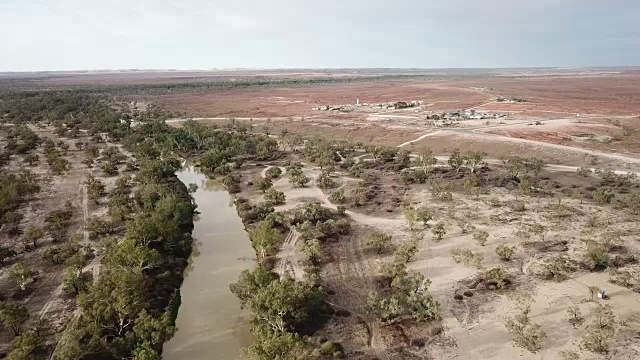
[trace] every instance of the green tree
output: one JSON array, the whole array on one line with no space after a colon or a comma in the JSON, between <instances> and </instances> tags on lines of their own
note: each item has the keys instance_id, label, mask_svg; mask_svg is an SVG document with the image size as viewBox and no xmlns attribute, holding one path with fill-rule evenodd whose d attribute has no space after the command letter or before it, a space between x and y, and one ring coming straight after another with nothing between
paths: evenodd
<instances>
[{"instance_id":1,"label":"green tree","mask_svg":"<svg viewBox=\"0 0 640 360\"><path fill-rule=\"evenodd\" d=\"M110 247L107 251L103 260L103 263L108 264L112 266L131 270L137 273L141 273L146 270L159 266L162 260L160 253L156 249L151 249L142 244L138 244L136 240L131 238L126 238Z\"/></svg>"},{"instance_id":2,"label":"green tree","mask_svg":"<svg viewBox=\"0 0 640 360\"><path fill-rule=\"evenodd\" d=\"M0 266L3 266L6 260L15 257L17 254L17 252L11 248L10 248L6 246L0 246Z\"/></svg>"},{"instance_id":3,"label":"green tree","mask_svg":"<svg viewBox=\"0 0 640 360\"><path fill-rule=\"evenodd\" d=\"M460 153L459 149L455 149L448 160L448 163L451 168L457 172L464 164L464 159Z\"/></svg>"},{"instance_id":4,"label":"green tree","mask_svg":"<svg viewBox=\"0 0 640 360\"><path fill-rule=\"evenodd\" d=\"M386 234L382 232L377 231L373 231L366 234L364 240L364 247L368 250L376 253L381 254L387 251L391 247L392 243L392 239L391 235Z\"/></svg>"},{"instance_id":5,"label":"green tree","mask_svg":"<svg viewBox=\"0 0 640 360\"><path fill-rule=\"evenodd\" d=\"M483 152L479 152L471 151L466 154L463 159L464 164L468 166L470 169L472 173L474 173L476 169L476 167L482 163L486 154Z\"/></svg>"},{"instance_id":6,"label":"green tree","mask_svg":"<svg viewBox=\"0 0 640 360\"><path fill-rule=\"evenodd\" d=\"M326 170L321 172L321 174L317 177L316 182L317 186L321 188L332 188L336 186L336 184L334 180L330 177L330 173Z\"/></svg>"},{"instance_id":7,"label":"green tree","mask_svg":"<svg viewBox=\"0 0 640 360\"><path fill-rule=\"evenodd\" d=\"M312 239L302 243L302 251L305 255L311 264L317 264L321 262L323 258L323 250L320 241L317 239Z\"/></svg>"},{"instance_id":8,"label":"green tree","mask_svg":"<svg viewBox=\"0 0 640 360\"><path fill-rule=\"evenodd\" d=\"M40 239L44 237L44 232L41 227L32 224L28 226L25 230L23 237L23 241L27 244L32 244L34 249L37 247L37 243Z\"/></svg>"},{"instance_id":9,"label":"green tree","mask_svg":"<svg viewBox=\"0 0 640 360\"><path fill-rule=\"evenodd\" d=\"M289 178L289 182L294 186L304 187L309 183L311 179L304 174L301 168L294 168L288 172Z\"/></svg>"},{"instance_id":10,"label":"green tree","mask_svg":"<svg viewBox=\"0 0 640 360\"><path fill-rule=\"evenodd\" d=\"M17 263L13 268L10 274L10 276L23 291L26 290L26 286L32 279L37 273L31 267L27 265L22 263Z\"/></svg>"},{"instance_id":11,"label":"green tree","mask_svg":"<svg viewBox=\"0 0 640 360\"><path fill-rule=\"evenodd\" d=\"M323 295L320 289L303 282L298 282L290 278L286 277L279 280L270 282L267 286L259 290L252 298L249 305L255 316L254 318L258 325L266 328L276 333L282 333L290 331L299 330L309 326L314 317L322 307L322 303Z\"/></svg>"},{"instance_id":12,"label":"green tree","mask_svg":"<svg viewBox=\"0 0 640 360\"><path fill-rule=\"evenodd\" d=\"M87 290L91 281L91 274L88 272L83 272L75 267L67 267L64 271L62 282L64 291L71 294L76 295L80 294L82 292Z\"/></svg>"},{"instance_id":13,"label":"green tree","mask_svg":"<svg viewBox=\"0 0 640 360\"><path fill-rule=\"evenodd\" d=\"M256 252L260 259L264 257L274 255L278 250L282 240L282 237L280 233L277 229L271 227L270 223L266 221L262 221L248 230L249 237Z\"/></svg>"},{"instance_id":14,"label":"green tree","mask_svg":"<svg viewBox=\"0 0 640 360\"><path fill-rule=\"evenodd\" d=\"M124 269L116 269L102 267L100 276L95 284L90 285L88 291L82 292L78 298L78 302L83 311L83 318L93 323L107 333L117 337L122 337L132 329L139 314L147 305L146 295L150 288L149 280L144 274Z\"/></svg>"},{"instance_id":15,"label":"green tree","mask_svg":"<svg viewBox=\"0 0 640 360\"><path fill-rule=\"evenodd\" d=\"M171 338L174 334L176 329L169 313L165 313L158 317L155 317L149 314L146 310L142 310L136 319L133 329L139 343L146 344L155 344L157 345L162 344ZM146 357L154 354L148 351L153 349L148 349ZM141 356L139 347L137 357ZM143 346L144 349L147 346Z\"/></svg>"},{"instance_id":16,"label":"green tree","mask_svg":"<svg viewBox=\"0 0 640 360\"><path fill-rule=\"evenodd\" d=\"M240 300L242 309L243 308L247 307L254 295L261 289L266 287L270 283L278 279L278 275L268 270L263 266L259 265L253 270L243 270L241 273L237 282L230 285L231 292Z\"/></svg>"},{"instance_id":17,"label":"green tree","mask_svg":"<svg viewBox=\"0 0 640 360\"><path fill-rule=\"evenodd\" d=\"M93 201L97 204L99 204L99 200L106 194L105 190L105 186L103 182L98 179L96 179L93 175L89 175L84 183L87 189L87 195L89 199Z\"/></svg>"},{"instance_id":18,"label":"green tree","mask_svg":"<svg viewBox=\"0 0 640 360\"><path fill-rule=\"evenodd\" d=\"M13 345L13 349L7 356L7 360L35 360L42 359L45 354L44 350L45 340L32 331L29 331L22 334L15 339Z\"/></svg>"},{"instance_id":19,"label":"green tree","mask_svg":"<svg viewBox=\"0 0 640 360\"><path fill-rule=\"evenodd\" d=\"M433 166L437 164L437 159L433 155L431 149L423 148L419 152L417 157L414 161L415 166L419 167L423 172L423 173L428 174Z\"/></svg>"},{"instance_id":20,"label":"green tree","mask_svg":"<svg viewBox=\"0 0 640 360\"><path fill-rule=\"evenodd\" d=\"M271 178L265 177L260 177L255 183L256 188L258 189L263 193L265 193L268 189L272 188L273 184Z\"/></svg>"},{"instance_id":21,"label":"green tree","mask_svg":"<svg viewBox=\"0 0 640 360\"><path fill-rule=\"evenodd\" d=\"M29 317L29 313L26 307L15 303L10 301L0 303L0 322L2 322L5 327L11 329L15 337L20 335L22 326L25 324Z\"/></svg>"},{"instance_id":22,"label":"green tree","mask_svg":"<svg viewBox=\"0 0 640 360\"><path fill-rule=\"evenodd\" d=\"M272 330L261 328L256 328L253 333L257 340L246 349L247 356L252 360L287 360L304 359L303 354L305 346L303 340L296 334L288 332L281 333L270 331Z\"/></svg>"}]
</instances>

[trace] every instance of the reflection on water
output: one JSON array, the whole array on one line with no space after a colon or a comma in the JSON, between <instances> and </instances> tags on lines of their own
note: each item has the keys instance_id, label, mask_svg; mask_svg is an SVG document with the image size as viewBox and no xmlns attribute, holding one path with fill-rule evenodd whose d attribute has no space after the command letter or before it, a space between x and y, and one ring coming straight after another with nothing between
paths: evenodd
<instances>
[{"instance_id":1,"label":"reflection on water","mask_svg":"<svg viewBox=\"0 0 640 360\"><path fill-rule=\"evenodd\" d=\"M177 175L184 184L194 183L198 185L198 189L193 195L196 201L200 215L196 220L193 235L197 242L191 257L188 271L181 289L181 302L176 323L178 330L173 338L165 344L163 351L163 360L182 360L241 359L241 348L251 344L249 317L248 311L241 311L239 302L229 290L229 284L235 282L241 270L253 268L254 262L255 255L241 221L237 214L229 195L218 182L209 179L190 168L186 168Z\"/></svg>"}]
</instances>

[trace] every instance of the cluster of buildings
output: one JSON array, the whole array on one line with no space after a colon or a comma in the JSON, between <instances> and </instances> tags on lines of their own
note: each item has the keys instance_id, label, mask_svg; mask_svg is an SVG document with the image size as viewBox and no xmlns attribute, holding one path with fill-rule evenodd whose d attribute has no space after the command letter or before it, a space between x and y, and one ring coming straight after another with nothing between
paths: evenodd
<instances>
[{"instance_id":1,"label":"cluster of buildings","mask_svg":"<svg viewBox=\"0 0 640 360\"><path fill-rule=\"evenodd\" d=\"M468 120L476 120L493 119L502 118L507 116L506 114L488 113L476 112L478 111L471 109L473 110L462 110L446 113L429 115L426 119L435 120L449 120L453 121Z\"/></svg>"},{"instance_id":2,"label":"cluster of buildings","mask_svg":"<svg viewBox=\"0 0 640 360\"><path fill-rule=\"evenodd\" d=\"M334 110L342 110L351 109L357 107L365 107L381 109L399 109L410 108L422 105L422 101L413 101L407 102L403 101L386 103L360 103L359 99L356 99L356 104L338 105L323 105L317 106L312 108L312 110L327 111Z\"/></svg>"}]
</instances>

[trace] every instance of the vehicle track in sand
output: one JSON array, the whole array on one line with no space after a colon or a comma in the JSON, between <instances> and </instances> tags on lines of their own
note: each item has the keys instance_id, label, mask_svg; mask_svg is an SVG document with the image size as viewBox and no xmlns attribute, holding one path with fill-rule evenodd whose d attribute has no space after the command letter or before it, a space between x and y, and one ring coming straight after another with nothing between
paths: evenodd
<instances>
[{"instance_id":1,"label":"vehicle track in sand","mask_svg":"<svg viewBox=\"0 0 640 360\"><path fill-rule=\"evenodd\" d=\"M296 247L300 235L296 230L291 230L288 234L280 248L278 255L278 260L273 270L281 276L289 276L296 280L302 280L304 276L304 271L300 263L303 257L299 253Z\"/></svg>"}]
</instances>

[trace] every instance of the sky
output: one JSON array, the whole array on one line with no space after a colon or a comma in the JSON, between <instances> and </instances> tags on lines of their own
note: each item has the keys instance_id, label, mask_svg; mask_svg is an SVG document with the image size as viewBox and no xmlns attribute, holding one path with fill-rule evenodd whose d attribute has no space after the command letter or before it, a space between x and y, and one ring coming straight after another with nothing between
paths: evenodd
<instances>
[{"instance_id":1,"label":"sky","mask_svg":"<svg viewBox=\"0 0 640 360\"><path fill-rule=\"evenodd\" d=\"M111 69L188 69L241 68L362 68L381 67L404 68L571 67L640 65L640 0L280 0L170 0L0 0L0 71L87 70Z\"/></svg>"}]
</instances>

